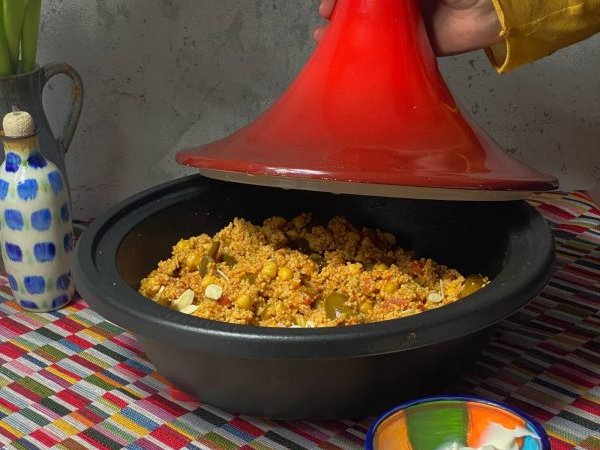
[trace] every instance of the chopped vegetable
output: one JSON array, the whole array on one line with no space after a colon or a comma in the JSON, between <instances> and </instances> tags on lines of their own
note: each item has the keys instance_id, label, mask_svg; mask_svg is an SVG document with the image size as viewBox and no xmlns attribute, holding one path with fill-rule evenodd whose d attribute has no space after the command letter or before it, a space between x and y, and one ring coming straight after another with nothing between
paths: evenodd
<instances>
[{"instance_id":1,"label":"chopped vegetable","mask_svg":"<svg viewBox=\"0 0 600 450\"><path fill-rule=\"evenodd\" d=\"M352 314L353 310L346 305L348 298L346 295L338 292L334 292L329 294L325 300L324 304L326 315L329 319L334 319L338 317L342 314Z\"/></svg>"},{"instance_id":2,"label":"chopped vegetable","mask_svg":"<svg viewBox=\"0 0 600 450\"><path fill-rule=\"evenodd\" d=\"M209 266L209 265L214 259L207 255L204 255L200 260L198 269L200 276L204 277L208 274Z\"/></svg>"},{"instance_id":3,"label":"chopped vegetable","mask_svg":"<svg viewBox=\"0 0 600 450\"><path fill-rule=\"evenodd\" d=\"M461 298L471 295L485 286L487 283L486 279L482 276L477 274L473 274L466 277L463 289L460 295Z\"/></svg>"}]
</instances>

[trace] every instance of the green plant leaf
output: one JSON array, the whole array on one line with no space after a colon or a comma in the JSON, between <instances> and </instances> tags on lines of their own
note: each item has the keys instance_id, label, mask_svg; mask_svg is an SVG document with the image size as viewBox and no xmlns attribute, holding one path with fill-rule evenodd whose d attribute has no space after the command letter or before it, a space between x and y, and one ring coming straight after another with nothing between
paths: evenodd
<instances>
[{"instance_id":1,"label":"green plant leaf","mask_svg":"<svg viewBox=\"0 0 600 450\"><path fill-rule=\"evenodd\" d=\"M8 47L14 74L18 69L21 35L25 13L29 0L4 0L3 11L3 17L6 39Z\"/></svg>"},{"instance_id":2,"label":"green plant leaf","mask_svg":"<svg viewBox=\"0 0 600 450\"><path fill-rule=\"evenodd\" d=\"M13 74L13 69L10 57L9 51L8 44L6 40L6 33L4 23L4 4L3 0L0 0L0 76L5 76Z\"/></svg>"},{"instance_id":3,"label":"green plant leaf","mask_svg":"<svg viewBox=\"0 0 600 450\"><path fill-rule=\"evenodd\" d=\"M36 58L38 43L38 37L40 24L41 6L42 0L29 0L25 13L23 24L21 46L22 71L26 73L35 69Z\"/></svg>"}]
</instances>

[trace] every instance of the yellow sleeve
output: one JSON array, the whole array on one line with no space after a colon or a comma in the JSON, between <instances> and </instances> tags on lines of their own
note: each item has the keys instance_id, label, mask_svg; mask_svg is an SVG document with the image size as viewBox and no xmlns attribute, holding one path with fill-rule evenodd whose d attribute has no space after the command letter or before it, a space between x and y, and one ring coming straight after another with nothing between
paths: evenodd
<instances>
[{"instance_id":1,"label":"yellow sleeve","mask_svg":"<svg viewBox=\"0 0 600 450\"><path fill-rule=\"evenodd\" d=\"M505 39L500 43L490 47L485 51L492 63L501 74L517 67L548 55L562 48L584 39L600 31L600 0L492 0L499 17L501 25L501 36Z\"/></svg>"}]
</instances>

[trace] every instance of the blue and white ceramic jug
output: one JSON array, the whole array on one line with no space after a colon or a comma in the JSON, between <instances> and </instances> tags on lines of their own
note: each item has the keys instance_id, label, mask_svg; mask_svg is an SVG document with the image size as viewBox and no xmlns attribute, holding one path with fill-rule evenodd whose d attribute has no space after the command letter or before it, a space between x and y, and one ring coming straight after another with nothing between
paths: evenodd
<instances>
[{"instance_id":1,"label":"blue and white ceramic jug","mask_svg":"<svg viewBox=\"0 0 600 450\"><path fill-rule=\"evenodd\" d=\"M64 179L56 165L42 156L31 116L25 112L18 111L5 115L2 136L6 157L0 168L0 215L2 255L11 288L18 302L23 308L38 312L45 312L55 310L67 304L75 293L71 273L71 266L73 247L73 233L68 192Z\"/></svg>"}]
</instances>

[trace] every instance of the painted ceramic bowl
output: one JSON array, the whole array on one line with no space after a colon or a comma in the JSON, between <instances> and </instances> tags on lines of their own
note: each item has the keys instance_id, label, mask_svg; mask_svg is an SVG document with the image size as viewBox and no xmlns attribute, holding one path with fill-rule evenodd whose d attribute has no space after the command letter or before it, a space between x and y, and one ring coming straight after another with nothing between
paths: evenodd
<instances>
[{"instance_id":1,"label":"painted ceramic bowl","mask_svg":"<svg viewBox=\"0 0 600 450\"><path fill-rule=\"evenodd\" d=\"M479 449L490 445L501 450L551 450L548 437L543 428L533 419L521 411L503 404L475 397L443 397L424 398L402 404L383 415L371 425L367 437L366 450L461 450L466 448Z\"/></svg>"}]
</instances>

